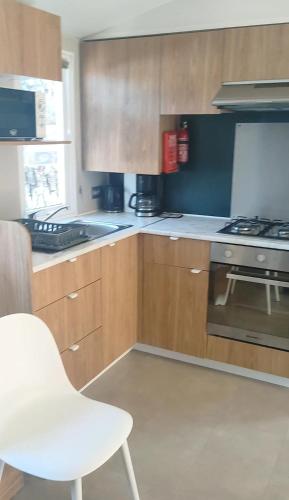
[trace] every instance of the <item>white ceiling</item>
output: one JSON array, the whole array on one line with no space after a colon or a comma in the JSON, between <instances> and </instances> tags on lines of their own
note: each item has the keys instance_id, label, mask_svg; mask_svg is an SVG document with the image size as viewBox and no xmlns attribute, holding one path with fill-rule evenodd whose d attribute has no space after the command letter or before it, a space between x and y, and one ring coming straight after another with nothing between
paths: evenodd
<instances>
[{"instance_id":1,"label":"white ceiling","mask_svg":"<svg viewBox=\"0 0 289 500\"><path fill-rule=\"evenodd\" d=\"M80 37L103 38L177 32L247 25L289 22L289 0L169 0L49 0L23 0L25 2L48 11L56 13L62 17L63 33Z\"/></svg>"}]
</instances>

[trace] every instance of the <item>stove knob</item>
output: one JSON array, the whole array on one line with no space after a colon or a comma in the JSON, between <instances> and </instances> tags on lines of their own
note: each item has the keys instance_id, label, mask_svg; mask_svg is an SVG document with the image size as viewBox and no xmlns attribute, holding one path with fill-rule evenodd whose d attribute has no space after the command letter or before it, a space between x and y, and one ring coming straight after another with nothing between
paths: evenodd
<instances>
[{"instance_id":1,"label":"stove knob","mask_svg":"<svg viewBox=\"0 0 289 500\"><path fill-rule=\"evenodd\" d=\"M230 258L234 255L233 254L232 250L228 250L230 249L226 250L225 251L225 256L226 258Z\"/></svg>"},{"instance_id":2,"label":"stove knob","mask_svg":"<svg viewBox=\"0 0 289 500\"><path fill-rule=\"evenodd\" d=\"M256 258L258 262L262 263L263 262L266 260L266 256L262 254L258 254Z\"/></svg>"}]
</instances>

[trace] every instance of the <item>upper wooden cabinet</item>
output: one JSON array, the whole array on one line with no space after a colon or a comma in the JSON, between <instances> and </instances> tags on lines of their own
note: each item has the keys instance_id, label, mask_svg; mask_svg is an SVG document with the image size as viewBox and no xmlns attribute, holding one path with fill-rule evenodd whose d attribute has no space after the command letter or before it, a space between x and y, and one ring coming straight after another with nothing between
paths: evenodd
<instances>
[{"instance_id":1,"label":"upper wooden cabinet","mask_svg":"<svg viewBox=\"0 0 289 500\"><path fill-rule=\"evenodd\" d=\"M143 38L90 42L84 42L81 47L82 69L83 139L83 147L84 169L91 171L128 172L154 174L159 172L159 142L160 131L159 90L160 37L147 37Z\"/></svg>"},{"instance_id":2,"label":"upper wooden cabinet","mask_svg":"<svg viewBox=\"0 0 289 500\"><path fill-rule=\"evenodd\" d=\"M22 39L21 47L22 53L23 75L50 80L61 80L61 34L60 17L23 4L21 7L21 24L20 28Z\"/></svg>"},{"instance_id":3,"label":"upper wooden cabinet","mask_svg":"<svg viewBox=\"0 0 289 500\"><path fill-rule=\"evenodd\" d=\"M0 48L1 46L0 55L0 73L14 74L18 74L21 67L21 59L20 42L21 38L20 33L20 13L19 4L14 0L0 0Z\"/></svg>"},{"instance_id":4,"label":"upper wooden cabinet","mask_svg":"<svg viewBox=\"0 0 289 500\"><path fill-rule=\"evenodd\" d=\"M289 51L289 24L276 25L236 28L224 30L224 50L223 81L240 81L280 79L289 79L289 63L288 59Z\"/></svg>"},{"instance_id":5,"label":"upper wooden cabinet","mask_svg":"<svg viewBox=\"0 0 289 500\"><path fill-rule=\"evenodd\" d=\"M199 114L214 113L218 112L215 108L211 106L211 102L218 90L222 77L223 41L223 30L216 30L164 36L161 40L161 114Z\"/></svg>"},{"instance_id":6,"label":"upper wooden cabinet","mask_svg":"<svg viewBox=\"0 0 289 500\"><path fill-rule=\"evenodd\" d=\"M52 80L61 80L61 39L60 18L54 15L26 5L18 3L14 0L0 0L0 44L1 48L0 59L0 74L5 74L27 76Z\"/></svg>"}]
</instances>

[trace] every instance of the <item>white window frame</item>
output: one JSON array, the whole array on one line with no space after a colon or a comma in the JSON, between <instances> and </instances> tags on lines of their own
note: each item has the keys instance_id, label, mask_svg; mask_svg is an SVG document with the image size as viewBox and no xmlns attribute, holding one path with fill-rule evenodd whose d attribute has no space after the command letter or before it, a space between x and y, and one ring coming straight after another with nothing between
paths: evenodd
<instances>
[{"instance_id":1,"label":"white window frame","mask_svg":"<svg viewBox=\"0 0 289 500\"><path fill-rule=\"evenodd\" d=\"M64 145L65 171L65 194L66 202L63 206L68 205L69 209L62 212L60 217L70 217L76 215L77 211L77 204L76 187L77 183L76 164L76 132L75 115L76 111L75 106L76 83L75 76L75 53L68 51L62 51L62 57L68 62L71 73L68 81L69 91L64 93L63 99L64 109L64 137L60 139L71 141L70 145ZM23 217L28 217L32 210L25 207L25 184L23 148L19 146L18 157L19 169L20 197ZM60 208L60 205L56 205L45 208L39 210L39 214L41 218ZM63 81L65 77L63 74Z\"/></svg>"}]
</instances>

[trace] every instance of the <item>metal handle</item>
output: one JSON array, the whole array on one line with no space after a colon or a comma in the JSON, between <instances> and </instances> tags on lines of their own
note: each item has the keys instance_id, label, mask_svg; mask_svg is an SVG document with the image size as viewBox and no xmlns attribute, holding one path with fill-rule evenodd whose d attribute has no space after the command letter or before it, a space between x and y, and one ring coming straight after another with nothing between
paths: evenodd
<instances>
[{"instance_id":1,"label":"metal handle","mask_svg":"<svg viewBox=\"0 0 289 500\"><path fill-rule=\"evenodd\" d=\"M192 269L189 271L193 274L200 274L201 272L201 270L197 269Z\"/></svg>"},{"instance_id":2,"label":"metal handle","mask_svg":"<svg viewBox=\"0 0 289 500\"><path fill-rule=\"evenodd\" d=\"M175 237L171 236L168 238L173 241L175 241L179 240L179 237Z\"/></svg>"},{"instance_id":3,"label":"metal handle","mask_svg":"<svg viewBox=\"0 0 289 500\"><path fill-rule=\"evenodd\" d=\"M68 260L68 262L73 263L77 261L77 257L73 258L72 258Z\"/></svg>"},{"instance_id":4,"label":"metal handle","mask_svg":"<svg viewBox=\"0 0 289 500\"><path fill-rule=\"evenodd\" d=\"M80 347L79 344L74 344L68 348L70 351L74 352L78 351Z\"/></svg>"},{"instance_id":5,"label":"metal handle","mask_svg":"<svg viewBox=\"0 0 289 500\"><path fill-rule=\"evenodd\" d=\"M109 244L110 247L114 247L116 244L117 243L113 243Z\"/></svg>"},{"instance_id":6,"label":"metal handle","mask_svg":"<svg viewBox=\"0 0 289 500\"><path fill-rule=\"evenodd\" d=\"M68 295L67 294L67 298L73 300L77 298L78 297L78 293L74 292L72 293Z\"/></svg>"}]
</instances>

